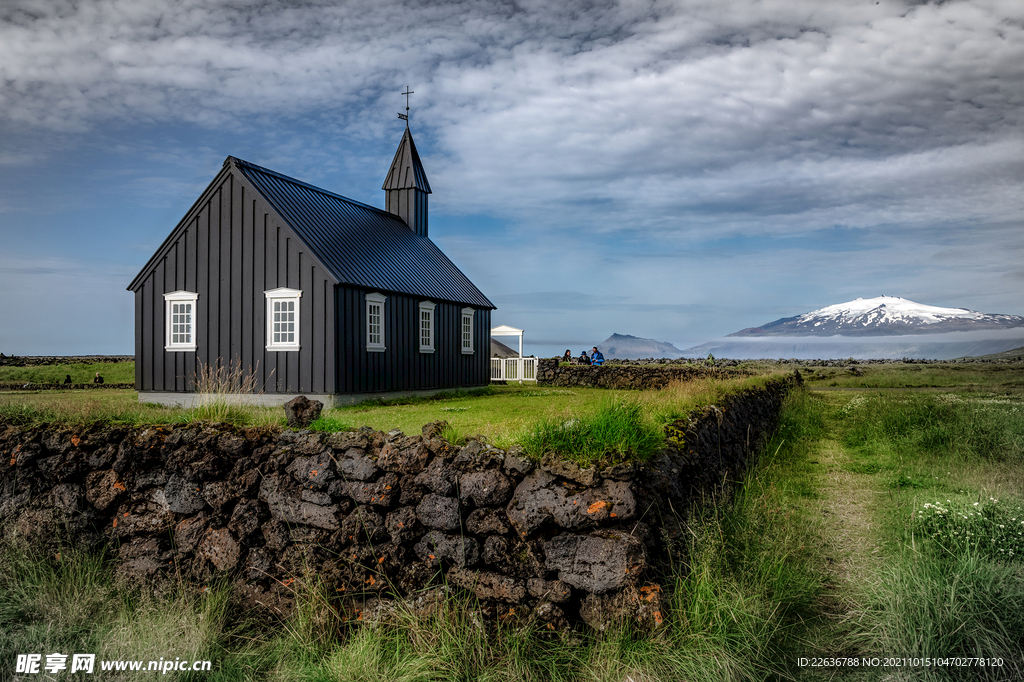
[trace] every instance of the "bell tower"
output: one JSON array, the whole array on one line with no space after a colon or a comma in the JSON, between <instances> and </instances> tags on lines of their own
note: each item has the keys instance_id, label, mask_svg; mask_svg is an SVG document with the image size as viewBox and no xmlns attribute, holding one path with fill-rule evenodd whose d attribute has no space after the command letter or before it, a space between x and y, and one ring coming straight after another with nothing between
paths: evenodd
<instances>
[{"instance_id":1,"label":"bell tower","mask_svg":"<svg viewBox=\"0 0 1024 682\"><path fill-rule=\"evenodd\" d=\"M432 193L415 146L408 124L382 188L386 192L385 210L403 219L409 227L419 235L428 237L428 195Z\"/></svg>"},{"instance_id":2,"label":"bell tower","mask_svg":"<svg viewBox=\"0 0 1024 682\"><path fill-rule=\"evenodd\" d=\"M417 234L424 237L428 236L428 195L432 193L415 146L408 123L408 95L413 93L407 89L407 101L406 114L398 116L407 121L404 134L382 188L386 192L385 210L401 218Z\"/></svg>"}]
</instances>

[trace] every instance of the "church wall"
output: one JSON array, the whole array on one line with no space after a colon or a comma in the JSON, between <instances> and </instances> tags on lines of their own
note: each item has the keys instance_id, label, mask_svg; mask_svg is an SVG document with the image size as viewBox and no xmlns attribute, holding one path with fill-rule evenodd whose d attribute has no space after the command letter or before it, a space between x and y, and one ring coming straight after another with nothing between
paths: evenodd
<instances>
[{"instance_id":1,"label":"church wall","mask_svg":"<svg viewBox=\"0 0 1024 682\"><path fill-rule=\"evenodd\" d=\"M462 305L435 300L435 349L433 353L420 353L418 336L419 304L426 298L381 291L387 298L384 308L385 352L366 351L366 294L371 292L351 287L338 286L336 290L337 318L339 322L338 343L338 386L341 393L368 393L388 391L484 386L489 384L490 310L478 309L474 316L474 354L462 355L460 329Z\"/></svg>"},{"instance_id":2,"label":"church wall","mask_svg":"<svg viewBox=\"0 0 1024 682\"><path fill-rule=\"evenodd\" d=\"M192 392L196 371L201 364L239 363L244 371L257 371L262 391L323 394L335 392L335 337L333 284L291 231L279 222L269 205L239 176L223 172L210 186L166 244L136 291L136 388L142 392ZM282 287L301 290L299 321L300 351L266 351L266 291ZM195 317L196 351L165 351L165 305L163 294L180 290L198 293Z\"/></svg>"}]
</instances>

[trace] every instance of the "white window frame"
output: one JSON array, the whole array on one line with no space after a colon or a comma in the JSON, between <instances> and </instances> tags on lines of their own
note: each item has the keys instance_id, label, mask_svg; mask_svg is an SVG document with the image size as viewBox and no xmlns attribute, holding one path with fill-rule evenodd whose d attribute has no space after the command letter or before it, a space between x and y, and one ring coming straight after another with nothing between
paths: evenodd
<instances>
[{"instance_id":1,"label":"white window frame","mask_svg":"<svg viewBox=\"0 0 1024 682\"><path fill-rule=\"evenodd\" d=\"M473 329L475 318L475 310L471 307L461 309L461 314L459 332L461 350L462 354L474 354L474 344Z\"/></svg>"},{"instance_id":2,"label":"white window frame","mask_svg":"<svg viewBox=\"0 0 1024 682\"><path fill-rule=\"evenodd\" d=\"M178 291L163 294L165 301L165 351L176 352L185 352L197 350L196 335L196 317L198 293L178 290ZM187 325L186 334L190 340L186 342L178 341L173 341L173 307L184 304L191 304L190 319L185 324Z\"/></svg>"},{"instance_id":3,"label":"white window frame","mask_svg":"<svg viewBox=\"0 0 1024 682\"><path fill-rule=\"evenodd\" d=\"M422 353L433 353L435 349L435 317L434 313L436 304L430 301L424 301L419 303L418 309L417 330L419 341L419 351Z\"/></svg>"},{"instance_id":4,"label":"white window frame","mask_svg":"<svg viewBox=\"0 0 1024 682\"><path fill-rule=\"evenodd\" d=\"M385 340L385 304L387 297L377 292L366 294L366 350L370 352L382 352L386 351ZM374 307L377 307L377 332L375 341L373 331L374 327L373 312Z\"/></svg>"},{"instance_id":5,"label":"white window frame","mask_svg":"<svg viewBox=\"0 0 1024 682\"><path fill-rule=\"evenodd\" d=\"M303 291L287 288L278 288L271 290L265 291L266 303L266 350L273 351L297 351L301 349L300 328L300 301ZM294 321L289 323L294 325L294 329L279 333L294 333L294 339L286 342L274 341L274 304L292 302L294 306Z\"/></svg>"}]
</instances>

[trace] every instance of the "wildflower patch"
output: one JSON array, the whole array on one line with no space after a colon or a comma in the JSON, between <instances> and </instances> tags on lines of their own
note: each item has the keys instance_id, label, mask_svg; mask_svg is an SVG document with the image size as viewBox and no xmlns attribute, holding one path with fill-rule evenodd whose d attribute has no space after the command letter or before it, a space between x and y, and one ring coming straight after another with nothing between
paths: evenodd
<instances>
[{"instance_id":1,"label":"wildflower patch","mask_svg":"<svg viewBox=\"0 0 1024 682\"><path fill-rule=\"evenodd\" d=\"M987 501L979 501L971 503L947 500L943 503L925 503L915 514L915 521L920 530L945 550L952 553L979 552L986 558L1000 562L1019 561L1024 557L1024 508L1020 505L989 497Z\"/></svg>"}]
</instances>

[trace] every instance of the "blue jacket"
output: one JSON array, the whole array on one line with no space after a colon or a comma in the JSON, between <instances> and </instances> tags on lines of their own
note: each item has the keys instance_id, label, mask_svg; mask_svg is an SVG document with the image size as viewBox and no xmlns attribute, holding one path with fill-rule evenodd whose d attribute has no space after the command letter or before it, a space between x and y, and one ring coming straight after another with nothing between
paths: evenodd
<instances>
[{"instance_id":1,"label":"blue jacket","mask_svg":"<svg viewBox=\"0 0 1024 682\"><path fill-rule=\"evenodd\" d=\"M603 365L604 359L603 355L598 349L592 353L591 358L591 363L598 366Z\"/></svg>"}]
</instances>

